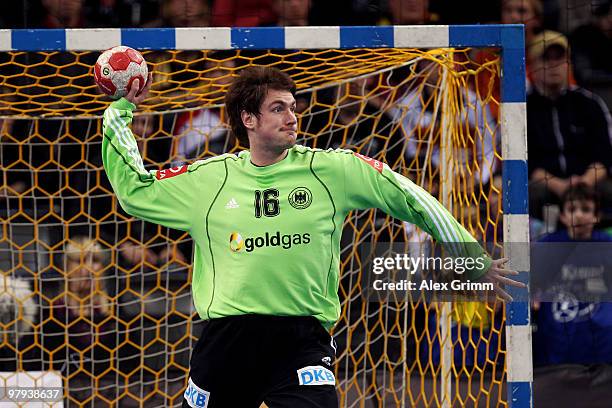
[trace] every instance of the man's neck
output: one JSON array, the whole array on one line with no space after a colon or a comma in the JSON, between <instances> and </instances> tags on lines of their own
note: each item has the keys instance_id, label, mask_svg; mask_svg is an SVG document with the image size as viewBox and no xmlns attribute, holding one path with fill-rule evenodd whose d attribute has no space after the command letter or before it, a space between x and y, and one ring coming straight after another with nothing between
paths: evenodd
<instances>
[{"instance_id":1,"label":"man's neck","mask_svg":"<svg viewBox=\"0 0 612 408\"><path fill-rule=\"evenodd\" d=\"M281 152L256 149L251 149L251 162L256 166L261 167L271 165L278 162L282 160L286 157L288 153L287 149L282 150Z\"/></svg>"}]
</instances>

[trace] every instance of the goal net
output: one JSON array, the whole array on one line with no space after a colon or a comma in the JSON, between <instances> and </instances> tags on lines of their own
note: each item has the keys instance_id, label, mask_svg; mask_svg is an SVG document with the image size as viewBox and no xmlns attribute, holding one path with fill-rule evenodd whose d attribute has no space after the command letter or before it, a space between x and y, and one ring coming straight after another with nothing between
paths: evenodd
<instances>
[{"instance_id":1,"label":"goal net","mask_svg":"<svg viewBox=\"0 0 612 408\"><path fill-rule=\"evenodd\" d=\"M191 242L188 235L129 217L120 208L101 166L101 115L109 102L95 87L91 71L99 51L31 51L0 52L0 158L1 162L0 209L3 222L0 240L0 364L5 372L59 372L64 382L64 406L180 406L188 372L190 354L199 334L200 321L191 303ZM503 251L500 109L500 59L498 49L470 48L414 48L159 50L151 44L143 53L153 73L152 91L135 116L132 128L147 169L158 169L243 149L228 131L222 100L229 83L241 68L251 65L270 65L289 73L298 85L299 143L316 148L348 148L383 162L431 192L496 257ZM505 306L499 301L436 303L421 297L392 295L376 302L366 296L372 272L363 269L358 248L366 244L407 246L411 243L428 244L428 235L375 209L350 213L342 234L340 294L342 305L340 319L333 331L338 347L335 371L341 407L450 406L506 406Z\"/></svg>"}]
</instances>

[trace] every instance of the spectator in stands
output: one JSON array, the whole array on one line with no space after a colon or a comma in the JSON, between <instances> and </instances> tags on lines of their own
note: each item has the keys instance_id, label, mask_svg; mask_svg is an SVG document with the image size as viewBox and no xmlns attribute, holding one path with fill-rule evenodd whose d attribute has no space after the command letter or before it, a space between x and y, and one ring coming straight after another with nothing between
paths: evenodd
<instances>
[{"instance_id":1,"label":"spectator in stands","mask_svg":"<svg viewBox=\"0 0 612 408\"><path fill-rule=\"evenodd\" d=\"M80 371L84 374L95 375L102 372L111 366L110 353L116 343L117 336L115 322L108 318L113 315L112 306L105 284L103 275L109 260L108 253L105 253L99 243L81 235L68 244L65 251L65 286L62 295L45 307L44 313L42 346L49 355L50 368L61 371L66 376Z\"/></svg>"},{"instance_id":2,"label":"spectator in stands","mask_svg":"<svg viewBox=\"0 0 612 408\"><path fill-rule=\"evenodd\" d=\"M277 20L274 10L273 4L275 0L244 0L239 2L234 0L214 0L212 12L212 25L224 27L243 27L266 26L274 25Z\"/></svg>"},{"instance_id":3,"label":"spectator in stands","mask_svg":"<svg viewBox=\"0 0 612 408\"><path fill-rule=\"evenodd\" d=\"M541 0L502 0L501 17L500 23L505 24L525 24L525 41L528 45L541 28L543 8ZM492 96L488 105L492 115L496 119L498 119L499 111L499 106L501 99L499 73L496 69L484 69L476 74L476 88L482 98L486 98L489 94ZM480 67L490 61L497 60L500 58L499 51L492 49L481 49L474 56L475 66ZM529 66L527 66L527 74L529 78Z\"/></svg>"},{"instance_id":4,"label":"spectator in stands","mask_svg":"<svg viewBox=\"0 0 612 408\"><path fill-rule=\"evenodd\" d=\"M277 15L277 20L276 25L281 26L307 26L309 23L309 13L311 5L311 0L274 0L273 5L275 14Z\"/></svg>"},{"instance_id":5,"label":"spectator in stands","mask_svg":"<svg viewBox=\"0 0 612 408\"><path fill-rule=\"evenodd\" d=\"M596 95L579 87L568 84L569 80L568 42L565 36L557 32L545 31L534 38L528 49L528 57L532 69L533 85L529 91L527 99L528 123L529 178L530 211L533 216L543 219L542 208L545 203L556 203L572 185L583 184L595 189L603 195L603 202L608 207L612 195L608 175L612 165L612 148L610 139L612 126L609 112L604 102Z\"/></svg>"},{"instance_id":6,"label":"spectator in stands","mask_svg":"<svg viewBox=\"0 0 612 408\"><path fill-rule=\"evenodd\" d=\"M366 95L377 92L373 87L377 76L369 76L371 77L354 80L338 86L335 90L334 100L333 104L336 108L333 114L332 122L327 124L320 132L319 136L315 139L316 147L325 148L343 148L354 149L367 156L376 157L383 149L385 135L390 134L390 118L385 114L378 115L381 108L375 104L374 99ZM324 115L317 119L324 119Z\"/></svg>"},{"instance_id":7,"label":"spectator in stands","mask_svg":"<svg viewBox=\"0 0 612 408\"><path fill-rule=\"evenodd\" d=\"M89 27L89 25L85 15L84 6L84 0L42 0L42 4L46 12L42 24L43 28L78 28Z\"/></svg>"},{"instance_id":8,"label":"spectator in stands","mask_svg":"<svg viewBox=\"0 0 612 408\"><path fill-rule=\"evenodd\" d=\"M545 236L535 248L532 270L535 279L533 288L536 298L534 320L537 329L534 334L534 362L536 366L547 366L536 369L534 383L535 406L542 407L576 406L593 407L608 407L611 396L610 365L612 361L612 302L597 302L598 298L609 300L610 284L609 270L611 248L603 243L612 243L612 237L595 229L600 214L598 194L591 188L579 184L569 189L563 195L560 219L565 229ZM595 249L593 243L600 243Z\"/></svg>"},{"instance_id":9,"label":"spectator in stands","mask_svg":"<svg viewBox=\"0 0 612 408\"><path fill-rule=\"evenodd\" d=\"M607 103L609 109L612 105L612 60L610 56L612 52L612 20L611 3L609 0L593 9L592 20L589 24L577 28L570 37L572 54L572 60L578 84L601 95Z\"/></svg>"},{"instance_id":10,"label":"spectator in stands","mask_svg":"<svg viewBox=\"0 0 612 408\"><path fill-rule=\"evenodd\" d=\"M180 164L196 159L206 157L203 155L216 155L228 152L235 146L234 140L230 139L227 126L223 122L221 116L221 110L218 106L191 111L183 112L178 114L173 133L177 140L177 149L174 161ZM215 101L223 97L225 90L232 80L236 67L236 59L232 57L234 53L219 52L212 55L205 63L205 68L202 74L205 83L202 87L201 93L206 100Z\"/></svg>"},{"instance_id":11,"label":"spectator in stands","mask_svg":"<svg viewBox=\"0 0 612 408\"><path fill-rule=\"evenodd\" d=\"M396 25L413 25L430 24L436 21L436 16L430 14L429 5L429 0L389 0L388 5L389 9L390 23ZM380 23L384 24L389 22L383 21Z\"/></svg>"},{"instance_id":12,"label":"spectator in stands","mask_svg":"<svg viewBox=\"0 0 612 408\"><path fill-rule=\"evenodd\" d=\"M440 126L441 116L436 110L440 96L438 91L440 87L442 64L423 60L417 63L415 80L402 81L400 97L391 105L389 111L395 121L401 121L401 130L407 142L405 152L406 159L410 162L416 160L422 163L431 163L437 168L440 164L440 154L438 146L442 135ZM464 105L460 110L461 129L467 142L473 144L456 152L462 154L465 163L471 163L478 162L478 166L474 168L472 180L474 184L467 187L474 188L476 184L487 184L496 167L495 150L497 128L487 105L471 89L461 88L463 93L462 97L456 99Z\"/></svg>"},{"instance_id":13,"label":"spectator in stands","mask_svg":"<svg viewBox=\"0 0 612 408\"><path fill-rule=\"evenodd\" d=\"M118 316L120 312L114 304L104 275L110 268L111 263L110 250L105 251L98 241L80 235L72 240L66 245L64 256L65 280L59 294L45 293L41 300L43 306L42 337L39 342L44 363L43 369L60 371L66 382L66 386L72 400L82 402L102 396L111 400L118 398L120 391L117 387L141 362L141 355L134 345L139 335L136 331L126 330L125 325ZM96 383L95 394L91 383ZM93 406L98 405L94 399ZM113 280L113 286L118 284ZM55 299L46 303L48 299Z\"/></svg>"},{"instance_id":14,"label":"spectator in stands","mask_svg":"<svg viewBox=\"0 0 612 408\"><path fill-rule=\"evenodd\" d=\"M502 0L501 15L501 24L525 24L525 40L527 44L531 43L534 37L539 31L542 25L542 20L543 8L541 0Z\"/></svg>"},{"instance_id":15,"label":"spectator in stands","mask_svg":"<svg viewBox=\"0 0 612 408\"><path fill-rule=\"evenodd\" d=\"M207 0L163 0L161 3L161 17L156 20L145 24L146 27L206 27L210 26L211 17L208 2Z\"/></svg>"},{"instance_id":16,"label":"spectator in stands","mask_svg":"<svg viewBox=\"0 0 612 408\"><path fill-rule=\"evenodd\" d=\"M0 367L2 367L2 371L15 371L17 368L17 359L15 350L24 350L22 340L25 337L32 337L33 325L36 321L38 308L35 302L30 284L24 279L5 274L0 273L0 326L2 327L0 339Z\"/></svg>"},{"instance_id":17,"label":"spectator in stands","mask_svg":"<svg viewBox=\"0 0 612 408\"><path fill-rule=\"evenodd\" d=\"M19 166L16 162L19 156L19 139L15 140L13 136L16 120L9 118L7 119L0 119L0 166L3 168L6 175L6 180L0 188L0 197L11 196L15 196L24 192L27 187L27 174L25 169L27 165L23 165Z\"/></svg>"}]
</instances>

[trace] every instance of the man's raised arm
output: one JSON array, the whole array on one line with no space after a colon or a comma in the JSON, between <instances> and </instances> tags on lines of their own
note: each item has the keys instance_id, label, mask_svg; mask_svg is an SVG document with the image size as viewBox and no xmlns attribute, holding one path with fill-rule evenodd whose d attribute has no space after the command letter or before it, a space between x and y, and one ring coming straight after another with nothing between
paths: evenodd
<instances>
[{"instance_id":1,"label":"man's raised arm","mask_svg":"<svg viewBox=\"0 0 612 408\"><path fill-rule=\"evenodd\" d=\"M135 140L129 126L132 121L136 105L130 101L141 102L148 90L148 85L138 97L132 91L127 96L112 103L105 111L103 121L103 134L102 155L105 171L121 206L128 214L151 222L186 231L190 230L197 201L197 184L189 166L185 166L157 171L146 171ZM132 90L139 89L138 84L133 84Z\"/></svg>"}]
</instances>

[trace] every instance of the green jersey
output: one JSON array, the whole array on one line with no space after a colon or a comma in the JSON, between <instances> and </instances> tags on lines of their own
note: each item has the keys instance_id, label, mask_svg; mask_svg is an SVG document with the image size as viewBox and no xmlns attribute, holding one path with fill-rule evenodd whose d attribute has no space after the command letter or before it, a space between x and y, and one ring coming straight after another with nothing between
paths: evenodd
<instances>
[{"instance_id":1,"label":"green jersey","mask_svg":"<svg viewBox=\"0 0 612 408\"><path fill-rule=\"evenodd\" d=\"M477 279L489 268L491 261L479 246L456 244L476 241L438 201L417 185L378 161L347 150L320 150L297 145L290 149L284 159L270 166L259 167L251 163L249 151L221 156L170 169L146 171L130 128L135 106L123 98L110 105L104 115L103 161L106 172L122 208L130 215L165 226L189 232L195 242L192 290L195 307L203 319L246 314L297 316L314 316L329 330L339 317L340 307L338 294L341 232L344 220L349 212L356 209L378 208L392 216L415 224L440 242L460 248L477 248L480 253L464 256L485 256L484 268L474 271L470 278Z\"/></svg>"}]
</instances>

